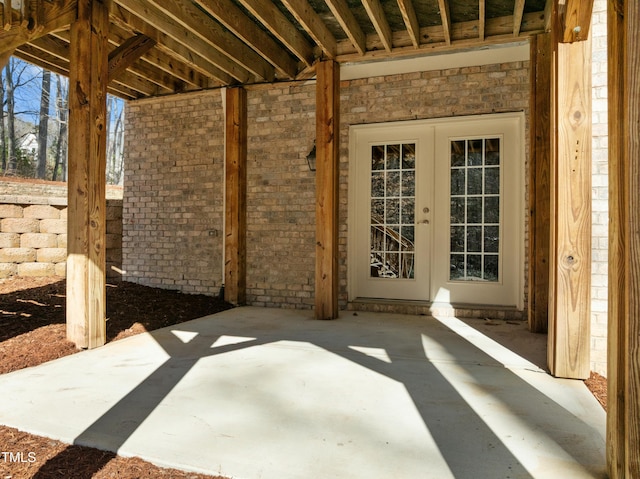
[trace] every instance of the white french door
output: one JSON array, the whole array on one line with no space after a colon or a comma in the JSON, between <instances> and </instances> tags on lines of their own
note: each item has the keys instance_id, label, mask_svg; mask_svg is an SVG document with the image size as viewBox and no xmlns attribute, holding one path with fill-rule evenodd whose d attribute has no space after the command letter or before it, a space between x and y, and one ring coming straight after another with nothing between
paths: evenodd
<instances>
[{"instance_id":1,"label":"white french door","mask_svg":"<svg viewBox=\"0 0 640 479\"><path fill-rule=\"evenodd\" d=\"M432 301L436 302L504 305L522 307L523 295L523 191L522 114L503 114L430 121L417 121L355 126L350 130L351 166L349 239L350 297Z\"/></svg>"},{"instance_id":2,"label":"white french door","mask_svg":"<svg viewBox=\"0 0 640 479\"><path fill-rule=\"evenodd\" d=\"M433 197L431 185L433 172L432 156L429 152L433 149L433 128L426 128L422 125L400 123L352 129L352 142L355 142L356 168L353 184L357 196L354 219L357 296L366 297L405 299L410 300L428 297L430 288L431 238L430 222Z\"/></svg>"}]
</instances>

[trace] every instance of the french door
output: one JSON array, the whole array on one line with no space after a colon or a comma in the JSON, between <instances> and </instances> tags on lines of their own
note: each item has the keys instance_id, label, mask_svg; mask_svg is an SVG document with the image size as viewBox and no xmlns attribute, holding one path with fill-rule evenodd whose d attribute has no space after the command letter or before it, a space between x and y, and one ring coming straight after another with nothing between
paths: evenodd
<instances>
[{"instance_id":1,"label":"french door","mask_svg":"<svg viewBox=\"0 0 640 479\"><path fill-rule=\"evenodd\" d=\"M349 241L350 297L416 300L451 303L493 304L522 307L523 269L522 114L505 114L431 121L400 122L352 127L350 134L351 162Z\"/></svg>"}]
</instances>

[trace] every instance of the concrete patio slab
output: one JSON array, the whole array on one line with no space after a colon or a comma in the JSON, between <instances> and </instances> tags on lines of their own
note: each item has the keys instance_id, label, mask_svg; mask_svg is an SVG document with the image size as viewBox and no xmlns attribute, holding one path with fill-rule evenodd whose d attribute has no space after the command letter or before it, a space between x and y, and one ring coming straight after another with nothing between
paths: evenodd
<instances>
[{"instance_id":1,"label":"concrete patio slab","mask_svg":"<svg viewBox=\"0 0 640 479\"><path fill-rule=\"evenodd\" d=\"M313 320L310 312L244 307L120 341L32 368L0 376L0 423L63 441L110 450L125 456L139 456L159 465L244 479L377 478L491 478L605 478L605 413L581 381L553 379L541 368L458 319L343 311L339 320L322 322Z\"/></svg>"}]
</instances>

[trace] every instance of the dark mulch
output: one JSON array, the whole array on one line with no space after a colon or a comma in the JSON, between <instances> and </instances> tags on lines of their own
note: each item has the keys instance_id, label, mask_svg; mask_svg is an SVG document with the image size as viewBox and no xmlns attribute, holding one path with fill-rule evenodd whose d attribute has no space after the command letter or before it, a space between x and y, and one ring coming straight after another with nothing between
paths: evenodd
<instances>
[{"instance_id":1,"label":"dark mulch","mask_svg":"<svg viewBox=\"0 0 640 479\"><path fill-rule=\"evenodd\" d=\"M65 281L53 278L13 278L0 281L0 374L40 364L61 357L78 352L75 345L65 339ZM112 453L84 447L67 445L61 442L25 433L12 428L0 426L0 478L5 479L73 479L142 478L209 479L221 477L160 468L138 458L123 458ZM208 315L230 308L229 304L216 298L202 295L188 295L168 290L147 287L126 282L109 282L107 289L107 340L111 341Z\"/></svg>"}]
</instances>

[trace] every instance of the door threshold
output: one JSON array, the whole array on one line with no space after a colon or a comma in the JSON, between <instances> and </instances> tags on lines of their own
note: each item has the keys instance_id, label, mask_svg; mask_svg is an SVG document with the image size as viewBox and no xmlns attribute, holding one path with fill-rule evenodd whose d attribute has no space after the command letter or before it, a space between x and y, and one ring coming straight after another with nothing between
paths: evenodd
<instances>
[{"instance_id":1,"label":"door threshold","mask_svg":"<svg viewBox=\"0 0 640 479\"><path fill-rule=\"evenodd\" d=\"M381 312L429 316L441 316L467 318L482 318L512 320L526 320L526 312L513 306L468 304L464 303L434 303L430 301L388 299L378 298L357 298L347 303L347 309L353 311Z\"/></svg>"}]
</instances>

